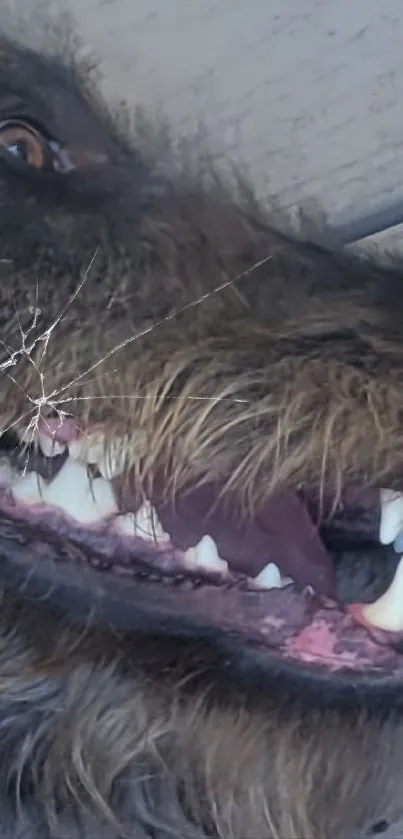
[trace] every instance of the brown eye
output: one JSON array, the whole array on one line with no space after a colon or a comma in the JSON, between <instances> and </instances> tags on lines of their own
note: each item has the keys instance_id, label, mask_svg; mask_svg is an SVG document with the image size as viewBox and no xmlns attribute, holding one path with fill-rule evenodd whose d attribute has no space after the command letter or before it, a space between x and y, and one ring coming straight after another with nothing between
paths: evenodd
<instances>
[{"instance_id":1,"label":"brown eye","mask_svg":"<svg viewBox=\"0 0 403 839\"><path fill-rule=\"evenodd\" d=\"M43 136L31 126L23 122L9 120L4 122L0 123L0 149L4 148L8 154L13 156L17 162L21 163L26 166L40 170L46 166L48 159L48 155L47 142Z\"/></svg>"}]
</instances>

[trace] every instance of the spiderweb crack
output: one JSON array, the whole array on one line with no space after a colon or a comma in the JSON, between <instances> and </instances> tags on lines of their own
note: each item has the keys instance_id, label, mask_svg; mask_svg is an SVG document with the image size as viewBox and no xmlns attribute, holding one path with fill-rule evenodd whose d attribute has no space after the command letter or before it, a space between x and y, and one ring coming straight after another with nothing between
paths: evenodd
<instances>
[{"instance_id":1,"label":"spiderweb crack","mask_svg":"<svg viewBox=\"0 0 403 839\"><path fill-rule=\"evenodd\" d=\"M48 328L39 334L35 335L41 311L39 304L39 281L36 285L35 304L30 309L31 320L27 328L23 328L17 307L14 301L14 309L21 340L18 350L13 350L0 338L0 344L7 353L7 358L0 365L0 372L4 374L21 390L23 389L11 371L23 357L34 369L40 385L40 395L35 397L23 390L28 404L27 410L5 428L2 433L12 430L23 424L25 429L21 445L26 446L37 439L41 422L46 422L46 417L53 413L60 421L60 427L66 417L72 418L72 413L61 406L71 403L68 393L84 379L88 382L87 376L95 372L97 381L103 374L98 372L102 365L128 345L155 331L166 323L174 320L183 313L203 304L209 298L220 293L236 282L245 278L268 262L272 257L267 256L256 262L246 270L223 282L204 294L175 309L167 315L119 342L85 370L68 380L66 384L47 392L45 380L44 364L50 341L67 312L78 297L87 281L97 255L96 251L75 290ZM76 401L113 399L113 393L103 396L77 396ZM214 397L190 395L185 398L194 401L213 401ZM223 396L219 399L236 403L250 403L247 399ZM126 394L123 398L145 400L150 397L138 394ZM40 362L35 361L33 355L41 345ZM58 429L53 426L48 432L54 435ZM118 371L110 371L109 376Z\"/></svg>"}]
</instances>

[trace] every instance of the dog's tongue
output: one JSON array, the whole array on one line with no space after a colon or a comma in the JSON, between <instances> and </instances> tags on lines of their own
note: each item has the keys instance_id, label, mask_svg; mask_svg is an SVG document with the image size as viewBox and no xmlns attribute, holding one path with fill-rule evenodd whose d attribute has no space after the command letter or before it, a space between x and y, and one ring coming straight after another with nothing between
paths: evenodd
<instances>
[{"instance_id":1,"label":"dog's tongue","mask_svg":"<svg viewBox=\"0 0 403 839\"><path fill-rule=\"evenodd\" d=\"M226 560L233 570L255 577L270 561L277 564L283 576L290 576L301 586L311 585L317 593L330 597L335 595L335 581L332 561L306 508L295 493L289 492L279 494L267 503L254 520L233 515L224 503L217 502L217 488L212 485L206 485L176 497L174 506L163 502L157 486L157 492L154 501L162 525L179 548L184 550L197 544L206 533L215 540L220 557Z\"/></svg>"},{"instance_id":2,"label":"dog's tongue","mask_svg":"<svg viewBox=\"0 0 403 839\"><path fill-rule=\"evenodd\" d=\"M269 502L257 521L266 537L266 544L274 561L278 564L283 575L291 576L297 583L305 585L312 585L317 593L331 597L336 595L336 584L333 563L322 541L317 528L310 517L308 510L296 494L290 492L278 495Z\"/></svg>"}]
</instances>

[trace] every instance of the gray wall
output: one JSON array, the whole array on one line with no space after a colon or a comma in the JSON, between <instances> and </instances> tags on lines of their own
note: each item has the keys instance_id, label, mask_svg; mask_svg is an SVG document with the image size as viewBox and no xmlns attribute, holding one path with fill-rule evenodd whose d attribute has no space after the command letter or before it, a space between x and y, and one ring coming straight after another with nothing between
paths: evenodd
<instances>
[{"instance_id":1,"label":"gray wall","mask_svg":"<svg viewBox=\"0 0 403 839\"><path fill-rule=\"evenodd\" d=\"M89 43L102 56L108 96L146 105L171 117L179 134L195 130L199 119L208 127L217 152L227 151L234 160L246 163L261 192L275 192L287 206L302 198L318 200L332 217L365 211L373 205L403 193L403 4L399 0L215 0L63 0L53 0L65 9L72 9Z\"/></svg>"}]
</instances>

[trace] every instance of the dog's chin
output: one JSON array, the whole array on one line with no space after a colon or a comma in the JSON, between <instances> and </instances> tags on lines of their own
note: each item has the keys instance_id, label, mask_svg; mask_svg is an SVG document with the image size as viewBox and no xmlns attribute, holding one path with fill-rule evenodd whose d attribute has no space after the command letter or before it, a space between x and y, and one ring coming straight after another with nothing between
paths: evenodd
<instances>
[{"instance_id":1,"label":"dog's chin","mask_svg":"<svg viewBox=\"0 0 403 839\"><path fill-rule=\"evenodd\" d=\"M309 512L309 505L296 493L282 492L261 507L255 516L240 517L222 497L218 487L206 484L188 488L167 501L163 473L154 475L152 497L147 497L132 475L124 474L92 437L92 447L76 438L69 440L67 429L55 432L50 425L37 441L21 447L21 442L4 438L0 466L0 552L2 581L21 585L28 596L44 598L82 620L112 625L115 629L205 639L223 649L234 646L267 671L348 686L399 687L403 682L402 630L395 606L400 597L402 571L396 553L366 533L350 517L346 527L333 531L328 527L326 545Z\"/></svg>"}]
</instances>

